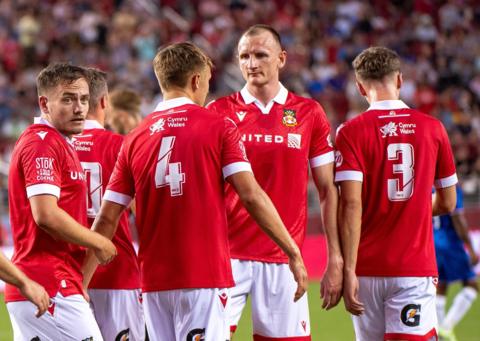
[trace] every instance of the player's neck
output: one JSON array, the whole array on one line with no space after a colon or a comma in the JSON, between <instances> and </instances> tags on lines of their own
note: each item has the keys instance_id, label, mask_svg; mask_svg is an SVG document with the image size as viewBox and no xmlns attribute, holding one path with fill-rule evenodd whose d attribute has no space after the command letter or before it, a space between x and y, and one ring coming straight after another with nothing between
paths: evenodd
<instances>
[{"instance_id":1,"label":"player's neck","mask_svg":"<svg viewBox=\"0 0 480 341\"><path fill-rule=\"evenodd\" d=\"M171 89L173 90L163 92L163 101L171 100L177 98L185 97L191 100L196 103L194 96L188 91L187 90L177 89Z\"/></svg>"},{"instance_id":2,"label":"player's neck","mask_svg":"<svg viewBox=\"0 0 480 341\"><path fill-rule=\"evenodd\" d=\"M261 86L257 86L249 84L247 84L247 89L253 97L254 97L258 100L265 106L277 95L280 90L280 82L276 81L276 82L266 84Z\"/></svg>"},{"instance_id":3,"label":"player's neck","mask_svg":"<svg viewBox=\"0 0 480 341\"><path fill-rule=\"evenodd\" d=\"M88 120L92 120L96 121L102 125L103 126L105 126L105 113L88 113L86 119Z\"/></svg>"},{"instance_id":4,"label":"player's neck","mask_svg":"<svg viewBox=\"0 0 480 341\"><path fill-rule=\"evenodd\" d=\"M367 100L370 104L375 102L389 100L398 100L399 98L399 90L395 88L387 87L373 87L369 89L368 88L366 96Z\"/></svg>"}]
</instances>

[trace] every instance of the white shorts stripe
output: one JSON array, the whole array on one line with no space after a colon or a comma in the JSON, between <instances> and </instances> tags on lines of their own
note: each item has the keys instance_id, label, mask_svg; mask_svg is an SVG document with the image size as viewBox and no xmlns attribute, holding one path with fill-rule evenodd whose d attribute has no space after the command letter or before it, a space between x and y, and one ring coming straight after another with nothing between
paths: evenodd
<instances>
[{"instance_id":1,"label":"white shorts stripe","mask_svg":"<svg viewBox=\"0 0 480 341\"><path fill-rule=\"evenodd\" d=\"M310 166L311 168L315 168L321 166L331 163L334 161L334 152L332 151L329 152L312 158L311 158L309 162L310 162Z\"/></svg>"},{"instance_id":2,"label":"white shorts stripe","mask_svg":"<svg viewBox=\"0 0 480 341\"><path fill-rule=\"evenodd\" d=\"M60 197L60 187L57 186L52 184L35 184L37 185L32 185L27 187L26 190L28 199L29 198L30 198L37 195L48 194L53 195L58 198Z\"/></svg>"},{"instance_id":3,"label":"white shorts stripe","mask_svg":"<svg viewBox=\"0 0 480 341\"><path fill-rule=\"evenodd\" d=\"M107 190L103 198L105 200L113 202L124 206L128 206L132 200L132 197L129 196L121 193L109 190Z\"/></svg>"},{"instance_id":4,"label":"white shorts stripe","mask_svg":"<svg viewBox=\"0 0 480 341\"><path fill-rule=\"evenodd\" d=\"M455 185L458 181L457 175L455 172L454 174L448 177L435 180L435 187L438 188L444 188L449 187Z\"/></svg>"},{"instance_id":5,"label":"white shorts stripe","mask_svg":"<svg viewBox=\"0 0 480 341\"><path fill-rule=\"evenodd\" d=\"M252 170L251 166L249 162L237 162L226 165L222 170L224 178L226 178L229 176L239 172L245 171L252 172Z\"/></svg>"},{"instance_id":6,"label":"white shorts stripe","mask_svg":"<svg viewBox=\"0 0 480 341\"><path fill-rule=\"evenodd\" d=\"M335 173L335 180L336 182L347 181L356 181L363 182L363 173L359 171L340 171Z\"/></svg>"}]
</instances>

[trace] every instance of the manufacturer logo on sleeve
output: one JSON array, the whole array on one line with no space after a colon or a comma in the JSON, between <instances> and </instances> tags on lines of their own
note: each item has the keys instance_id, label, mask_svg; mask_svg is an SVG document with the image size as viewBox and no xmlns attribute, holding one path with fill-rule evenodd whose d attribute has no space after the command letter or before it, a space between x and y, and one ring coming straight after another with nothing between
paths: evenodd
<instances>
[{"instance_id":1,"label":"manufacturer logo on sleeve","mask_svg":"<svg viewBox=\"0 0 480 341\"><path fill-rule=\"evenodd\" d=\"M48 133L49 132L41 131L36 134L43 140L45 139L45 137Z\"/></svg>"},{"instance_id":2,"label":"manufacturer logo on sleeve","mask_svg":"<svg viewBox=\"0 0 480 341\"><path fill-rule=\"evenodd\" d=\"M283 117L282 121L283 125L289 127L293 127L297 125L296 112L295 110L289 109L284 109L283 112Z\"/></svg>"}]
</instances>

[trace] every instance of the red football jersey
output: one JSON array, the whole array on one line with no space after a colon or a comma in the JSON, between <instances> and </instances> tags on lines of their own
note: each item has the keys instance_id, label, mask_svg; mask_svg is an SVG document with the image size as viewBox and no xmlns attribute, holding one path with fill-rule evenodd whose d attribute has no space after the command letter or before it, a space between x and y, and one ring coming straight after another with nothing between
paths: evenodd
<instances>
[{"instance_id":1,"label":"red football jersey","mask_svg":"<svg viewBox=\"0 0 480 341\"><path fill-rule=\"evenodd\" d=\"M432 226L432 185L441 188L455 185L457 181L453 156L446 131L439 120L409 108L400 100L373 102L368 111L348 122L338 130L336 141L336 181L354 180L362 182L362 224L356 271L359 276L436 276L437 270L434 249Z\"/></svg>"},{"instance_id":2,"label":"red football jersey","mask_svg":"<svg viewBox=\"0 0 480 341\"><path fill-rule=\"evenodd\" d=\"M65 296L82 293L82 275L80 270L85 254L85 249L81 247L58 239L37 226L32 215L29 197L46 194L57 196L58 200L58 206L81 224L87 225L86 206L86 183L84 174L71 140L68 140L44 120L39 120L39 124L34 124L27 128L16 143L13 153L9 173L9 194L10 216L15 250L12 261L32 279L44 286L51 298L58 292ZM16 287L7 284L4 298L7 302L25 300Z\"/></svg>"},{"instance_id":3,"label":"red football jersey","mask_svg":"<svg viewBox=\"0 0 480 341\"><path fill-rule=\"evenodd\" d=\"M86 120L85 129L81 135L76 135L74 144L86 176L88 192L87 201L87 213L89 226L91 226L100 208L102 197L114 168L123 140L123 136L104 129L96 120ZM105 266L99 266L89 285L89 289L136 289L140 288L139 268L129 229L128 215L125 211L121 216L117 230L112 240L117 249L118 254L112 262Z\"/></svg>"},{"instance_id":4,"label":"red football jersey","mask_svg":"<svg viewBox=\"0 0 480 341\"><path fill-rule=\"evenodd\" d=\"M245 88L240 92L219 99L209 104L209 108L234 120L240 131L256 179L272 200L289 232L300 248L303 244L306 231L307 215L307 200L308 166L313 168L333 162L334 158L330 137L330 127L324 111L318 102L295 95L281 86L281 90L266 108L254 98ZM266 235L249 215L231 186L227 184L226 191L227 210L229 229L229 238L232 258L267 262L286 263L288 259L281 249Z\"/></svg>"},{"instance_id":5,"label":"red football jersey","mask_svg":"<svg viewBox=\"0 0 480 341\"><path fill-rule=\"evenodd\" d=\"M162 103L125 139L104 199L125 205L135 196L137 213L136 218L139 237L139 258L141 270L143 291L156 291L189 288L201 288L230 287L234 285L231 270L223 189L225 177L241 171L252 171L245 155L238 131L233 123L195 104L186 98L177 98Z\"/></svg>"}]
</instances>

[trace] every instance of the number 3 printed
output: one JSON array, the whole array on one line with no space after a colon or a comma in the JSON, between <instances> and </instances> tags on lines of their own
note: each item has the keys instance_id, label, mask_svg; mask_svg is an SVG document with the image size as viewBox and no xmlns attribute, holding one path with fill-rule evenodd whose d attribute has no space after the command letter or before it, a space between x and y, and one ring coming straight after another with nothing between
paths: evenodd
<instances>
[{"instance_id":1,"label":"number 3 printed","mask_svg":"<svg viewBox=\"0 0 480 341\"><path fill-rule=\"evenodd\" d=\"M393 174L402 174L402 186L401 188L399 179L388 179L388 198L392 201L406 201L412 196L414 188L414 149L412 145L407 143L398 143L394 144L389 144L387 148L388 160L399 160L401 153L401 162L393 165Z\"/></svg>"},{"instance_id":2,"label":"number 3 printed","mask_svg":"<svg viewBox=\"0 0 480 341\"><path fill-rule=\"evenodd\" d=\"M173 163L169 163L171 155L175 142L175 136L167 136L162 138L155 173L155 182L156 188L162 188L160 187L170 186L170 192L171 196L181 196L183 193L183 185L185 182L185 173L182 173L180 162Z\"/></svg>"}]
</instances>

